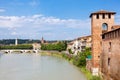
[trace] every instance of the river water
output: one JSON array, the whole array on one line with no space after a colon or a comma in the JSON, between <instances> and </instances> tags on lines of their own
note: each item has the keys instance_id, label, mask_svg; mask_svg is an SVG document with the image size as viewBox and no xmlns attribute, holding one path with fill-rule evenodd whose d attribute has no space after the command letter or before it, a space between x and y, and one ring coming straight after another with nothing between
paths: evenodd
<instances>
[{"instance_id":1,"label":"river water","mask_svg":"<svg viewBox=\"0 0 120 80\"><path fill-rule=\"evenodd\" d=\"M77 68L65 60L61 58L50 56L42 56L38 54L3 54L1 55L0 56L0 80L86 80L85 76L77 69L79 68Z\"/></svg>"}]
</instances>

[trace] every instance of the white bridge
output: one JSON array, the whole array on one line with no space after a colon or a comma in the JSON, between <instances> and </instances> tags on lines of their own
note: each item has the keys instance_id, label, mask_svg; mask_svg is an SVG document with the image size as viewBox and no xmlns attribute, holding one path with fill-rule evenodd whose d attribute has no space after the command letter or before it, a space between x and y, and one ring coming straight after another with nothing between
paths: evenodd
<instances>
[{"instance_id":1,"label":"white bridge","mask_svg":"<svg viewBox=\"0 0 120 80\"><path fill-rule=\"evenodd\" d=\"M37 53L41 50L23 50L19 49L15 49L13 50L0 50L0 52L7 53L16 53L14 52L19 53Z\"/></svg>"}]
</instances>

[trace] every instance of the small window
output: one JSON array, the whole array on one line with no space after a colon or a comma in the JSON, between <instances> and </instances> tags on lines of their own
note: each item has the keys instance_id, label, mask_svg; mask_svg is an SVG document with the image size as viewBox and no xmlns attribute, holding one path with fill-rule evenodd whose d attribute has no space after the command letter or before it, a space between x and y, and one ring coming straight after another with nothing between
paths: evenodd
<instances>
[{"instance_id":1,"label":"small window","mask_svg":"<svg viewBox=\"0 0 120 80\"><path fill-rule=\"evenodd\" d=\"M98 15L97 13L96 18L99 19L99 14Z\"/></svg>"},{"instance_id":2,"label":"small window","mask_svg":"<svg viewBox=\"0 0 120 80\"><path fill-rule=\"evenodd\" d=\"M111 14L108 14L108 18L110 19L111 18Z\"/></svg>"},{"instance_id":3,"label":"small window","mask_svg":"<svg viewBox=\"0 0 120 80\"><path fill-rule=\"evenodd\" d=\"M108 25L105 23L103 23L102 26L102 30L108 30Z\"/></svg>"},{"instance_id":4,"label":"small window","mask_svg":"<svg viewBox=\"0 0 120 80\"><path fill-rule=\"evenodd\" d=\"M111 42L109 42L109 52L111 52Z\"/></svg>"},{"instance_id":5,"label":"small window","mask_svg":"<svg viewBox=\"0 0 120 80\"><path fill-rule=\"evenodd\" d=\"M76 47L73 48L76 49Z\"/></svg>"},{"instance_id":6,"label":"small window","mask_svg":"<svg viewBox=\"0 0 120 80\"><path fill-rule=\"evenodd\" d=\"M110 58L108 58L108 66L110 66Z\"/></svg>"},{"instance_id":7,"label":"small window","mask_svg":"<svg viewBox=\"0 0 120 80\"><path fill-rule=\"evenodd\" d=\"M105 35L102 35L102 39L105 39Z\"/></svg>"},{"instance_id":8,"label":"small window","mask_svg":"<svg viewBox=\"0 0 120 80\"><path fill-rule=\"evenodd\" d=\"M97 57L100 58L100 56Z\"/></svg>"},{"instance_id":9,"label":"small window","mask_svg":"<svg viewBox=\"0 0 120 80\"><path fill-rule=\"evenodd\" d=\"M105 14L103 14L102 18L105 19Z\"/></svg>"},{"instance_id":10,"label":"small window","mask_svg":"<svg viewBox=\"0 0 120 80\"><path fill-rule=\"evenodd\" d=\"M111 42L109 42L110 48L111 46Z\"/></svg>"},{"instance_id":11,"label":"small window","mask_svg":"<svg viewBox=\"0 0 120 80\"><path fill-rule=\"evenodd\" d=\"M80 49L80 47L77 48Z\"/></svg>"}]
</instances>

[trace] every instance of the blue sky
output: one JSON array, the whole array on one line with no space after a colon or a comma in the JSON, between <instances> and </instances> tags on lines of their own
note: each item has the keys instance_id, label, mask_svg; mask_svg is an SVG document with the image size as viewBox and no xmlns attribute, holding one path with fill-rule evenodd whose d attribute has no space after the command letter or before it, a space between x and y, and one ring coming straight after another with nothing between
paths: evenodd
<instances>
[{"instance_id":1,"label":"blue sky","mask_svg":"<svg viewBox=\"0 0 120 80\"><path fill-rule=\"evenodd\" d=\"M91 12L95 12L100 10L104 10L113 11L117 12L115 19L116 24L119 24L120 22L120 4L119 6L120 0L77 0L0 0L0 39L12 39L16 38L25 39L41 39L42 35L46 40L64 40L73 39L82 36L89 35L91 34L91 30L90 20L89 16Z\"/></svg>"}]
</instances>

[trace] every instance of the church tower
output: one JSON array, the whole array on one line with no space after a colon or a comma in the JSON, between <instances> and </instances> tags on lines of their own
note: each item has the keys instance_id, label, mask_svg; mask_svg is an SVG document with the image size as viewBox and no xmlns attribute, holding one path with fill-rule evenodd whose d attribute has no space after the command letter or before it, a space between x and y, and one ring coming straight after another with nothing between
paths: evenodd
<instances>
[{"instance_id":1,"label":"church tower","mask_svg":"<svg viewBox=\"0 0 120 80\"><path fill-rule=\"evenodd\" d=\"M45 42L44 38L42 36L41 43L42 44L46 43Z\"/></svg>"},{"instance_id":2,"label":"church tower","mask_svg":"<svg viewBox=\"0 0 120 80\"><path fill-rule=\"evenodd\" d=\"M100 55L102 51L102 47L101 49L102 45L102 36L101 38L102 33L106 32L111 30L111 29L114 24L114 14L117 14L115 12L111 12L102 10L97 12L91 13L90 17L91 19L91 27L92 41L92 71L93 75L98 75L100 63Z\"/></svg>"}]
</instances>

